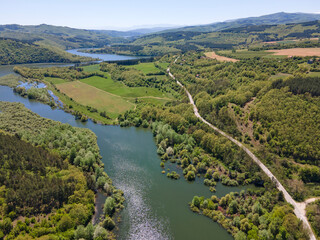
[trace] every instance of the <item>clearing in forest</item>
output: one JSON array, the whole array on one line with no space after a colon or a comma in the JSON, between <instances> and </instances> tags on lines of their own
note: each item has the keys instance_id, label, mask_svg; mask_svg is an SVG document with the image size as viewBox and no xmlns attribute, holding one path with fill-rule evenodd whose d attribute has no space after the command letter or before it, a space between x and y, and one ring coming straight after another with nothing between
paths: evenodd
<instances>
[{"instance_id":1,"label":"clearing in forest","mask_svg":"<svg viewBox=\"0 0 320 240\"><path fill-rule=\"evenodd\" d=\"M213 59L217 59L219 61L236 62L240 60L235 59L222 56L217 55L215 52L207 52L206 54L205 52L206 57Z\"/></svg>"},{"instance_id":2,"label":"clearing in forest","mask_svg":"<svg viewBox=\"0 0 320 240\"><path fill-rule=\"evenodd\" d=\"M312 56L320 56L320 48L294 48L290 49L272 50L268 50L268 52L273 52L273 55L288 56L299 56L303 57Z\"/></svg>"},{"instance_id":3,"label":"clearing in forest","mask_svg":"<svg viewBox=\"0 0 320 240\"><path fill-rule=\"evenodd\" d=\"M95 76L91 77L80 80L82 82L100 89L107 92L123 97L135 98L138 97L144 97L149 96L163 98L167 98L170 96L166 93L164 93L159 90L155 88L141 87L129 87L125 85L121 82L117 82L113 81L110 77L106 78L103 78L98 76Z\"/></svg>"},{"instance_id":4,"label":"clearing in forest","mask_svg":"<svg viewBox=\"0 0 320 240\"><path fill-rule=\"evenodd\" d=\"M134 65L129 65L124 67L130 68L134 68L138 70L139 70L145 74L151 74L156 73L162 70L160 70L160 69L155 66L154 62L150 62L146 63L141 63Z\"/></svg>"},{"instance_id":5,"label":"clearing in forest","mask_svg":"<svg viewBox=\"0 0 320 240\"><path fill-rule=\"evenodd\" d=\"M89 106L97 109L100 111L105 111L111 115L112 117L116 117L118 114L123 113L128 110L132 109L136 106L134 104L129 102L121 97L104 91L79 81L75 81L71 82L58 84L56 86L60 91L68 96L77 102L85 106Z\"/></svg>"}]
</instances>

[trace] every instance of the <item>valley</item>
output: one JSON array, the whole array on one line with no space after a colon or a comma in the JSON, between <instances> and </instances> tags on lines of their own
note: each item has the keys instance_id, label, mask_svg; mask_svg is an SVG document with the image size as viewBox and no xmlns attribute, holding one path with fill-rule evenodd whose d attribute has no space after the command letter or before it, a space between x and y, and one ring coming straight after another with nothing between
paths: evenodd
<instances>
[{"instance_id":1,"label":"valley","mask_svg":"<svg viewBox=\"0 0 320 240\"><path fill-rule=\"evenodd\" d=\"M244 18L211 24L175 28L143 29L125 31L80 29L43 24L39 25L22 25L14 24L0 25L0 84L0 240L40 239L44 240L163 239L308 240L317 240L320 236L320 109L320 14L280 13L258 17Z\"/></svg>"}]
</instances>

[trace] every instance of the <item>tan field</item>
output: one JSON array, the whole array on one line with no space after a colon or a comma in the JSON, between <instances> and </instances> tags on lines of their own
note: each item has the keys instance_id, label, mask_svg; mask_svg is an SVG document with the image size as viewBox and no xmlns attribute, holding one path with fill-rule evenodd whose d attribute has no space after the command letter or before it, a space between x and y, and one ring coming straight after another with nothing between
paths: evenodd
<instances>
[{"instance_id":1,"label":"tan field","mask_svg":"<svg viewBox=\"0 0 320 240\"><path fill-rule=\"evenodd\" d=\"M55 85L60 91L68 96L77 102L85 106L90 106L95 108L101 111L106 111L107 113L116 114L122 113L126 111L134 108L134 104L131 103L119 96L111 94L97 88L81 82L79 81L75 81L73 82L69 82Z\"/></svg>"},{"instance_id":2,"label":"tan field","mask_svg":"<svg viewBox=\"0 0 320 240\"><path fill-rule=\"evenodd\" d=\"M217 59L219 61L236 62L240 60L235 59L222 56L217 55L215 52L207 52L206 54L205 52L206 57L213 59Z\"/></svg>"},{"instance_id":3,"label":"tan field","mask_svg":"<svg viewBox=\"0 0 320 240\"><path fill-rule=\"evenodd\" d=\"M272 52L274 56L275 55L290 56L299 56L303 57L310 56L320 56L320 48L294 48L292 49L271 50L268 50L268 52Z\"/></svg>"}]
</instances>

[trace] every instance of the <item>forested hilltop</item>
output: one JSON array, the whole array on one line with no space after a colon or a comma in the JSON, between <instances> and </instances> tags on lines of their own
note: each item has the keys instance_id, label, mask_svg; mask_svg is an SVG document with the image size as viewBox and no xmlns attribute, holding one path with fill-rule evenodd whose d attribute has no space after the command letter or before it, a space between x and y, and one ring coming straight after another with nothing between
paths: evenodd
<instances>
[{"instance_id":1,"label":"forested hilltop","mask_svg":"<svg viewBox=\"0 0 320 240\"><path fill-rule=\"evenodd\" d=\"M77 63L88 60L88 58L81 57L66 53L66 52L58 50L54 48L40 46L28 41L21 41L13 39L0 38L0 65L14 64L31 63L71 63L69 62Z\"/></svg>"}]
</instances>

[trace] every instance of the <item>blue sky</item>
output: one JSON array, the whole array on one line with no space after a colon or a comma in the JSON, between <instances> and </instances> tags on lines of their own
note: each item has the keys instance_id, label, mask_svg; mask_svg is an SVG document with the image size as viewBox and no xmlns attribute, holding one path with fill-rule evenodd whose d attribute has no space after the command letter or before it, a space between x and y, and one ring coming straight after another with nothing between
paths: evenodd
<instances>
[{"instance_id":1,"label":"blue sky","mask_svg":"<svg viewBox=\"0 0 320 240\"><path fill-rule=\"evenodd\" d=\"M155 1L149 0L0 0L1 13L0 16L0 24L10 24L14 23L26 25L32 25L44 23L48 24L80 28L99 29L119 29L128 28L134 26L139 26L163 24L178 25L188 25L203 24L232 19L253 16L258 16L282 11L289 12L302 12L313 13L320 12L320 0L314 0L249 0L159 0Z\"/></svg>"}]
</instances>

